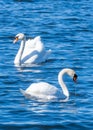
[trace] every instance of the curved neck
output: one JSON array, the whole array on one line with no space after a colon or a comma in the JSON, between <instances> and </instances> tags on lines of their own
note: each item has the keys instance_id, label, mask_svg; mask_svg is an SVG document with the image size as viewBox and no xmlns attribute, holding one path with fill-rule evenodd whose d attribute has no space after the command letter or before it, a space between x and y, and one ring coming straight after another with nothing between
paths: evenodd
<instances>
[{"instance_id":1,"label":"curved neck","mask_svg":"<svg viewBox=\"0 0 93 130\"><path fill-rule=\"evenodd\" d=\"M59 73L58 77L58 81L62 89L63 93L65 96L69 97L69 92L64 82L62 76L63 78L63 76L67 71L65 68L63 71L62 69Z\"/></svg>"},{"instance_id":2,"label":"curved neck","mask_svg":"<svg viewBox=\"0 0 93 130\"><path fill-rule=\"evenodd\" d=\"M19 65L21 65L21 61L23 52L24 50L26 38L24 38L21 42L21 44L17 54L15 58L14 64L15 63Z\"/></svg>"}]
</instances>

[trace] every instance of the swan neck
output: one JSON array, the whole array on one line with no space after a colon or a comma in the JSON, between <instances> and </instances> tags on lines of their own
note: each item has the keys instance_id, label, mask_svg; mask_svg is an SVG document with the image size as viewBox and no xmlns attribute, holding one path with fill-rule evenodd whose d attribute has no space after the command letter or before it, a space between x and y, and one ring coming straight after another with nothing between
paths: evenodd
<instances>
[{"instance_id":1,"label":"swan neck","mask_svg":"<svg viewBox=\"0 0 93 130\"><path fill-rule=\"evenodd\" d=\"M21 42L20 47L15 59L15 63L18 63L16 64L21 65L22 56L25 46L26 38L24 38Z\"/></svg>"},{"instance_id":2,"label":"swan neck","mask_svg":"<svg viewBox=\"0 0 93 130\"><path fill-rule=\"evenodd\" d=\"M66 97L69 97L69 92L63 80L63 75L67 72L65 70L61 70L59 73L58 77L58 81L62 89L63 93Z\"/></svg>"}]
</instances>

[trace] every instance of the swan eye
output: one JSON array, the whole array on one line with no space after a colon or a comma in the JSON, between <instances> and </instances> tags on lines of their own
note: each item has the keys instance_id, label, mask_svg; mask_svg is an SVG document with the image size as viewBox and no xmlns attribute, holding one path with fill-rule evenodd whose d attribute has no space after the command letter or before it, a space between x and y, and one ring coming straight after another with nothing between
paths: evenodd
<instances>
[{"instance_id":1,"label":"swan eye","mask_svg":"<svg viewBox=\"0 0 93 130\"><path fill-rule=\"evenodd\" d=\"M76 81L78 76L75 74L74 73L73 80L75 83Z\"/></svg>"}]
</instances>

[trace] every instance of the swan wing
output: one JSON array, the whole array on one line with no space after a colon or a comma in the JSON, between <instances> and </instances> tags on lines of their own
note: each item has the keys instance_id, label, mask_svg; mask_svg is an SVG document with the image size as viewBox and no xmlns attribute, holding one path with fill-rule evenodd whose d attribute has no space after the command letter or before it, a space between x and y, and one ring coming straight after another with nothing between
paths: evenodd
<instances>
[{"instance_id":1,"label":"swan wing","mask_svg":"<svg viewBox=\"0 0 93 130\"><path fill-rule=\"evenodd\" d=\"M42 37L38 36L33 39L28 39L25 43L24 45L22 40L21 45L17 54L15 58L14 64L15 63L16 64L17 62L18 64L20 59L21 61L20 62L21 64L26 64L24 63L29 64L37 64L43 62L45 62L47 59L51 51L50 50L46 51L44 47L44 45L41 40L41 38ZM21 56L21 59L20 58Z\"/></svg>"},{"instance_id":2,"label":"swan wing","mask_svg":"<svg viewBox=\"0 0 93 130\"><path fill-rule=\"evenodd\" d=\"M34 39L30 39L26 41L25 47L22 57L22 63L31 63L36 64L34 63L39 63L43 62L47 60L51 52L51 50L46 51L42 42L40 36L35 37Z\"/></svg>"},{"instance_id":3,"label":"swan wing","mask_svg":"<svg viewBox=\"0 0 93 130\"><path fill-rule=\"evenodd\" d=\"M28 39L26 42L25 49L35 49L38 42L42 41L41 40L40 36L38 36L33 39Z\"/></svg>"},{"instance_id":4,"label":"swan wing","mask_svg":"<svg viewBox=\"0 0 93 130\"><path fill-rule=\"evenodd\" d=\"M30 39L26 41L25 47L22 57L22 63L25 63L23 62L28 63L39 63L44 61L44 58L41 56L45 55L45 51L42 41L41 43L41 39L40 36L35 37L34 39Z\"/></svg>"},{"instance_id":5,"label":"swan wing","mask_svg":"<svg viewBox=\"0 0 93 130\"><path fill-rule=\"evenodd\" d=\"M59 92L58 88L57 88L54 86L45 82L40 82L38 83L34 83L29 86L26 90L26 93L33 95L33 94L38 95L45 95L45 96L49 95L54 96Z\"/></svg>"},{"instance_id":6,"label":"swan wing","mask_svg":"<svg viewBox=\"0 0 93 130\"><path fill-rule=\"evenodd\" d=\"M28 39L25 44L24 53L23 51L22 58L23 58L28 55L35 50L36 50L36 45L35 38L33 39Z\"/></svg>"},{"instance_id":7,"label":"swan wing","mask_svg":"<svg viewBox=\"0 0 93 130\"><path fill-rule=\"evenodd\" d=\"M45 82L42 82L38 83L34 83L29 86L25 91L21 89L20 90L23 95L28 98L40 100L44 101L48 101L52 100L61 99L62 95L62 93L59 89L52 85Z\"/></svg>"}]
</instances>

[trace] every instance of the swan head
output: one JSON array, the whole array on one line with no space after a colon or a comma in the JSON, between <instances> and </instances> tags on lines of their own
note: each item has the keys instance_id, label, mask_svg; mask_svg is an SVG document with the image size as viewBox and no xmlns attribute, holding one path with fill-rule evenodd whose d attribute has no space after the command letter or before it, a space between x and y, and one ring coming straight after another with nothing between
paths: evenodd
<instances>
[{"instance_id":1,"label":"swan head","mask_svg":"<svg viewBox=\"0 0 93 130\"><path fill-rule=\"evenodd\" d=\"M71 77L72 77L74 82L78 81L77 80L77 76L78 77L74 70L72 69L67 69L67 74Z\"/></svg>"},{"instance_id":2,"label":"swan head","mask_svg":"<svg viewBox=\"0 0 93 130\"><path fill-rule=\"evenodd\" d=\"M22 33L20 33L16 35L14 40L13 43L15 43L19 40L23 40L25 37L26 36Z\"/></svg>"}]
</instances>

